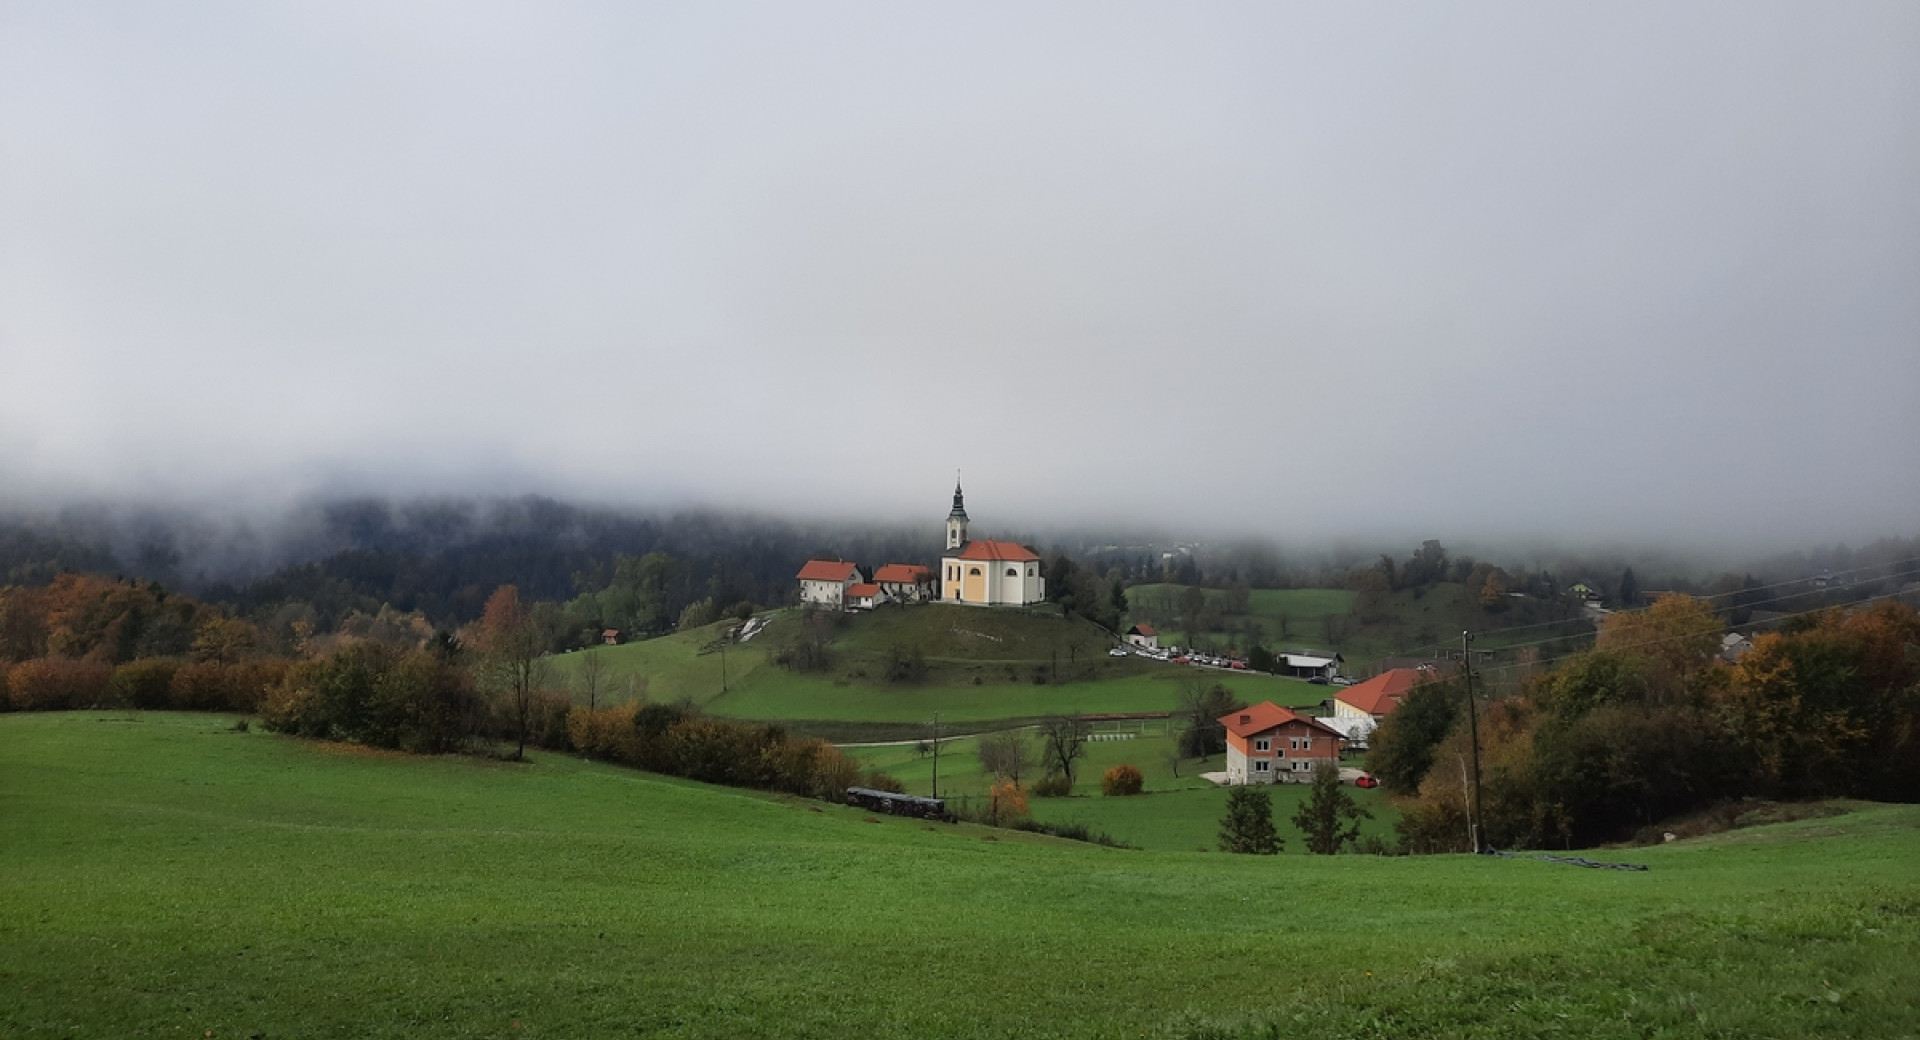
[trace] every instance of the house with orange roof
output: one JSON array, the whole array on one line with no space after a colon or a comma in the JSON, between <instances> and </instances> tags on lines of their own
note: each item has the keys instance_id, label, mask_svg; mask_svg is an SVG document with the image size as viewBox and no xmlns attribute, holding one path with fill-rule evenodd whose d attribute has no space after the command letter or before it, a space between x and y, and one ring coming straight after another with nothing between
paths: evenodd
<instances>
[{"instance_id":1,"label":"house with orange roof","mask_svg":"<svg viewBox=\"0 0 1920 1040\"><path fill-rule=\"evenodd\" d=\"M874 573L873 580L892 602L916 603L933 599L935 595L935 582L932 570L924 565L891 563L880 566Z\"/></svg>"},{"instance_id":2,"label":"house with orange roof","mask_svg":"<svg viewBox=\"0 0 1920 1040\"><path fill-rule=\"evenodd\" d=\"M1318 769L1337 768L1342 741L1341 733L1319 720L1266 701L1219 718L1227 733L1226 784L1233 785L1310 782Z\"/></svg>"},{"instance_id":3,"label":"house with orange roof","mask_svg":"<svg viewBox=\"0 0 1920 1040\"><path fill-rule=\"evenodd\" d=\"M837 610L846 607L848 590L863 580L856 565L847 561L813 559L806 562L797 575L800 587L800 601L803 606L818 606Z\"/></svg>"},{"instance_id":4,"label":"house with orange roof","mask_svg":"<svg viewBox=\"0 0 1920 1040\"><path fill-rule=\"evenodd\" d=\"M1145 623L1140 623L1131 626L1125 634L1127 641L1133 645L1145 649L1158 649L1158 634L1156 629Z\"/></svg>"},{"instance_id":5,"label":"house with orange roof","mask_svg":"<svg viewBox=\"0 0 1920 1040\"><path fill-rule=\"evenodd\" d=\"M1015 542L987 540L969 540L967 535L969 519L965 510L961 487L956 483L952 508L947 523L946 548L942 558L940 602L985 606L1023 606L1041 602L1045 599L1045 582L1040 572L1040 557L1031 550Z\"/></svg>"},{"instance_id":6,"label":"house with orange roof","mask_svg":"<svg viewBox=\"0 0 1920 1040\"><path fill-rule=\"evenodd\" d=\"M870 610L878 605L889 601L887 595L877 583L855 583L846 587L842 603L843 610Z\"/></svg>"},{"instance_id":7,"label":"house with orange roof","mask_svg":"<svg viewBox=\"0 0 1920 1040\"><path fill-rule=\"evenodd\" d=\"M1332 698L1335 718L1352 719L1368 719L1376 723L1390 714L1408 692L1431 675L1428 671L1411 668L1392 668L1364 682L1340 689Z\"/></svg>"}]
</instances>

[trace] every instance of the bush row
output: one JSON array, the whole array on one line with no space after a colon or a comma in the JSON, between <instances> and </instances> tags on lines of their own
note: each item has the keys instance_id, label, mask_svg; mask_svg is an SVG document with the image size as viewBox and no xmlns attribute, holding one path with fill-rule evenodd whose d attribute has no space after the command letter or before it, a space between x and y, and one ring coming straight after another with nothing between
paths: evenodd
<instances>
[{"instance_id":1,"label":"bush row","mask_svg":"<svg viewBox=\"0 0 1920 1040\"><path fill-rule=\"evenodd\" d=\"M775 791L839 801L848 787L858 785L863 777L859 764L822 739L792 739L779 727L702 717L690 706L663 704L632 704L593 710L574 707L567 715L567 732L574 749L589 757L710 783Z\"/></svg>"},{"instance_id":2,"label":"bush row","mask_svg":"<svg viewBox=\"0 0 1920 1040\"><path fill-rule=\"evenodd\" d=\"M280 682L292 663L275 657L223 664L215 662L188 663L172 658L140 658L117 667L93 661L49 657L26 660L0 672L0 706L15 711L56 710L103 707L251 712L259 706L263 692Z\"/></svg>"}]
</instances>

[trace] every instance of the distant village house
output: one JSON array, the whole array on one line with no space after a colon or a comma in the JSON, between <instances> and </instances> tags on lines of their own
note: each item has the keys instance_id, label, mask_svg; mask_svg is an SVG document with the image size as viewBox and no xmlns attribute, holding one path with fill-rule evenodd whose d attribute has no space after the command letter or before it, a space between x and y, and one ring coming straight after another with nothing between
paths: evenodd
<instances>
[{"instance_id":1,"label":"distant village house","mask_svg":"<svg viewBox=\"0 0 1920 1040\"><path fill-rule=\"evenodd\" d=\"M1158 649L1158 633L1153 627L1147 624L1142 623L1131 626L1126 633L1126 640L1135 647L1152 650Z\"/></svg>"}]
</instances>

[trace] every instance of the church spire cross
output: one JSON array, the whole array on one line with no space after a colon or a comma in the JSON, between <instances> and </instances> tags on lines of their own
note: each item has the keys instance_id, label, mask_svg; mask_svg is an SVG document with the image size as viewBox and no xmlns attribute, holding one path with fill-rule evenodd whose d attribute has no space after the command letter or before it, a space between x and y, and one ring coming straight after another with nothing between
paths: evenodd
<instances>
[{"instance_id":1,"label":"church spire cross","mask_svg":"<svg viewBox=\"0 0 1920 1040\"><path fill-rule=\"evenodd\" d=\"M956 486L954 492L952 509L950 513L950 519L958 519L965 520L967 516L964 506L963 493L959 480L958 471L956 471Z\"/></svg>"}]
</instances>

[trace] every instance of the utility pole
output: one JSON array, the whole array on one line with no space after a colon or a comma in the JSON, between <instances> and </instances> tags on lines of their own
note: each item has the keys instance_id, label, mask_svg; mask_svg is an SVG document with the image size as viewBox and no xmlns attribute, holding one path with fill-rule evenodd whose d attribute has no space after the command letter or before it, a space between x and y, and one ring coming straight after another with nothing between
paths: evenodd
<instances>
[{"instance_id":1,"label":"utility pole","mask_svg":"<svg viewBox=\"0 0 1920 1040\"><path fill-rule=\"evenodd\" d=\"M938 714L936 711L933 715L933 755L932 778L932 797L938 798L938 765L940 741Z\"/></svg>"},{"instance_id":2,"label":"utility pole","mask_svg":"<svg viewBox=\"0 0 1920 1040\"><path fill-rule=\"evenodd\" d=\"M1477 854L1482 850L1481 831L1481 777L1477 728L1477 710L1473 694L1472 652L1470 648L1472 637L1470 632L1462 630L1462 657L1469 714L1472 768L1472 803L1469 807L1469 828L1472 851Z\"/></svg>"}]
</instances>

